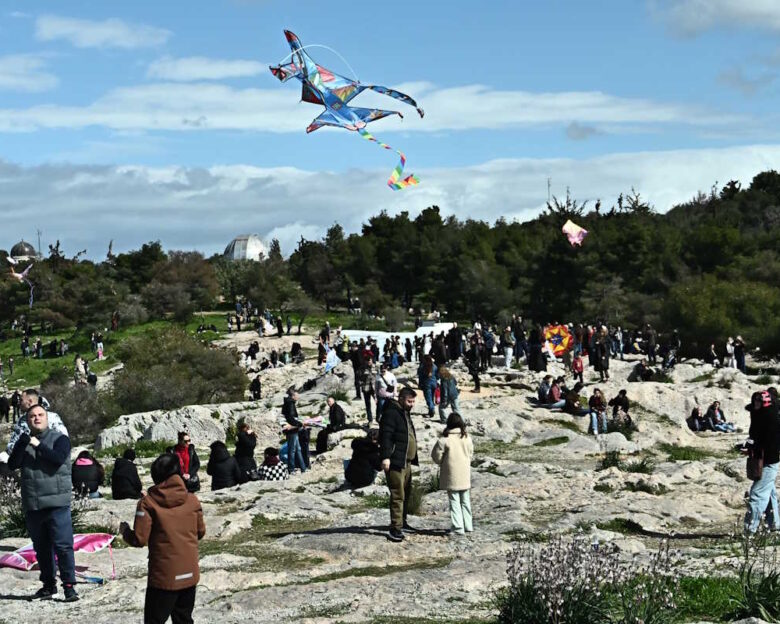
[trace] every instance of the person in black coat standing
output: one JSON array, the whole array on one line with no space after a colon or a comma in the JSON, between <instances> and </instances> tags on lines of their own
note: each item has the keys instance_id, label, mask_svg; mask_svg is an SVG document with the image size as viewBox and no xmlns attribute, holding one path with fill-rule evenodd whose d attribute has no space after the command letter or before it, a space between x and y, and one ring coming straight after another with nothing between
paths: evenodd
<instances>
[{"instance_id":1,"label":"person in black coat standing","mask_svg":"<svg viewBox=\"0 0 780 624\"><path fill-rule=\"evenodd\" d=\"M136 465L134 463L136 456L134 449L126 449L121 458L116 458L111 477L112 498L115 500L130 499L140 499L143 494L143 490L142 483L139 477Z\"/></svg>"},{"instance_id":2,"label":"person in black coat standing","mask_svg":"<svg viewBox=\"0 0 780 624\"><path fill-rule=\"evenodd\" d=\"M416 433L411 418L411 411L415 404L416 392L407 386L400 391L398 401L390 399L384 404L380 426L380 454L382 461L381 467L385 471L390 497L390 507L391 527L387 538L398 543L404 539L403 529L411 530L407 523L408 504L412 489L412 465L418 465Z\"/></svg>"},{"instance_id":3,"label":"person in black coat standing","mask_svg":"<svg viewBox=\"0 0 780 624\"><path fill-rule=\"evenodd\" d=\"M211 451L207 467L207 472L212 478L212 491L233 487L245 481L236 459L230 455L224 443L220 441L215 441L210 446Z\"/></svg>"},{"instance_id":4,"label":"person in black coat standing","mask_svg":"<svg viewBox=\"0 0 780 624\"><path fill-rule=\"evenodd\" d=\"M257 465L254 457L254 453L257 442L257 438L255 433L246 422L240 422L236 442L235 457L241 471L246 477L251 478L257 473Z\"/></svg>"}]
</instances>

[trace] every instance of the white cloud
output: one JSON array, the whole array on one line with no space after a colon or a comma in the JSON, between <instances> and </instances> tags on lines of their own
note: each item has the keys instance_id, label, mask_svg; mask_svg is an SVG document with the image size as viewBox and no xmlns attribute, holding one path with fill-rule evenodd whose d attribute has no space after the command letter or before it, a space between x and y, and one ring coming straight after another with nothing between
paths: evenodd
<instances>
[{"instance_id":1,"label":"white cloud","mask_svg":"<svg viewBox=\"0 0 780 624\"><path fill-rule=\"evenodd\" d=\"M752 27L780 31L780 3L776 0L651 0L650 6L662 16L670 29L677 34L685 36L693 36L717 27Z\"/></svg>"},{"instance_id":2,"label":"white cloud","mask_svg":"<svg viewBox=\"0 0 780 624\"><path fill-rule=\"evenodd\" d=\"M172 34L169 30L142 24L133 24L114 18L101 21L97 21L52 15L41 15L36 20L36 38L40 41L64 40L79 48L113 48L130 49L159 46L165 43Z\"/></svg>"},{"instance_id":3,"label":"white cloud","mask_svg":"<svg viewBox=\"0 0 780 624\"><path fill-rule=\"evenodd\" d=\"M268 66L258 61L246 60L233 60L217 59L198 56L181 58L163 57L151 63L147 71L147 77L158 79L181 82L188 82L202 80L215 80L244 77L255 76L268 71Z\"/></svg>"},{"instance_id":4,"label":"white cloud","mask_svg":"<svg viewBox=\"0 0 780 624\"><path fill-rule=\"evenodd\" d=\"M6 90L32 92L41 92L55 88L59 82L56 76L46 71L46 61L42 56L34 54L15 54L0 57L0 90Z\"/></svg>"},{"instance_id":5,"label":"white cloud","mask_svg":"<svg viewBox=\"0 0 780 624\"><path fill-rule=\"evenodd\" d=\"M744 187L760 171L776 167L780 159L780 144L716 149L626 153L581 160L567 159L499 160L464 168L414 170L422 179L419 187L397 192L390 191L385 184L387 170L351 170L343 173L313 172L290 168L264 169L245 165L204 168L169 167L50 165L22 167L0 161L0 214L15 214L2 230L0 246L6 248L22 237L32 237L35 227L43 227L47 242L60 238L66 250L88 249L90 257L102 259L109 240L114 238L116 251L134 248L151 239L160 239L168 249L198 249L208 254L220 251L239 232L254 231L266 238L279 237L285 254L293 251L301 234L310 238L321 236L335 220L351 232L358 231L366 219L384 209L393 214L405 209L413 214L435 203L446 214L492 221L498 218L525 220L537 215L545 204L548 177L552 178L554 192L563 195L567 186L578 200L601 198L606 209L613 204L618 194L634 187L661 212L692 197L699 190L708 190L715 181L741 180Z\"/></svg>"},{"instance_id":6,"label":"white cloud","mask_svg":"<svg viewBox=\"0 0 780 624\"><path fill-rule=\"evenodd\" d=\"M276 132L300 132L322 111L322 107L298 102L299 88L236 89L220 84L198 83L157 83L115 89L93 102L83 106L42 105L26 109L0 109L0 131L22 131L40 128L81 128L89 126L101 126L117 130L170 130L225 129ZM713 112L692 106L671 104L636 98L623 98L599 92L536 93L521 91L497 91L477 84L442 89L426 82L399 86L401 90L414 95L427 111L423 120L409 107L394 100L374 94L352 101L357 106L380 106L405 112L406 119L389 118L378 123L377 130L434 132L444 130L493 129L524 127L566 126L575 121L582 125L608 124L613 134L624 124L633 131L642 124L648 128L661 124L686 124L699 126L735 124L743 121L741 117Z\"/></svg>"}]
</instances>

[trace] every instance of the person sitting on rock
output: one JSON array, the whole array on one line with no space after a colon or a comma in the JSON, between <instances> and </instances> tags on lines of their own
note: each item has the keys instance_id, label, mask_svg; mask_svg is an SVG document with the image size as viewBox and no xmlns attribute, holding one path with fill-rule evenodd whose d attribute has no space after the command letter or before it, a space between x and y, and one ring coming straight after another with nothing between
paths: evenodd
<instances>
[{"instance_id":1,"label":"person sitting on rock","mask_svg":"<svg viewBox=\"0 0 780 624\"><path fill-rule=\"evenodd\" d=\"M133 448L127 448L124 452L121 458L115 460L114 466L111 476L112 497L114 500L133 499L140 499L143 495L143 487L135 464L136 454Z\"/></svg>"},{"instance_id":2,"label":"person sitting on rock","mask_svg":"<svg viewBox=\"0 0 780 624\"><path fill-rule=\"evenodd\" d=\"M600 428L602 433L607 433L607 427L606 406L602 392L599 388L595 388L589 400L590 415L591 419L589 431L588 432L594 435L598 435ZM599 422L601 426L599 429Z\"/></svg>"},{"instance_id":3,"label":"person sitting on rock","mask_svg":"<svg viewBox=\"0 0 780 624\"><path fill-rule=\"evenodd\" d=\"M328 448L328 436L332 433L340 431L348 427L346 423L346 416L342 407L338 404L333 396L327 397L327 403L329 410L328 425L319 431L316 441L316 450L317 454L326 452Z\"/></svg>"},{"instance_id":4,"label":"person sitting on rock","mask_svg":"<svg viewBox=\"0 0 780 624\"><path fill-rule=\"evenodd\" d=\"M259 480L274 481L289 479L289 472L287 466L280 460L278 448L269 447L264 450L264 460L258 471L258 476Z\"/></svg>"},{"instance_id":5,"label":"person sitting on rock","mask_svg":"<svg viewBox=\"0 0 780 624\"><path fill-rule=\"evenodd\" d=\"M545 403L545 407L550 408L563 408L565 405L565 399L563 396L559 379L553 380L547 395Z\"/></svg>"},{"instance_id":6,"label":"person sitting on rock","mask_svg":"<svg viewBox=\"0 0 780 624\"><path fill-rule=\"evenodd\" d=\"M200 480L197 473L200 467L200 461L194 446L188 433L183 431L178 433L178 440L175 446L166 448L166 452L174 454L179 458L181 471L181 475L189 492L197 492L200 488Z\"/></svg>"},{"instance_id":7,"label":"person sitting on rock","mask_svg":"<svg viewBox=\"0 0 780 624\"><path fill-rule=\"evenodd\" d=\"M102 498L98 488L103 484L105 476L104 470L101 464L92 456L88 450L83 450L78 454L77 458L73 463L71 471L71 478L74 492L79 496L91 498Z\"/></svg>"},{"instance_id":8,"label":"person sitting on rock","mask_svg":"<svg viewBox=\"0 0 780 624\"><path fill-rule=\"evenodd\" d=\"M545 375L539 385L537 389L537 399L540 404L546 404L548 401L548 396L552 385L553 377L550 375Z\"/></svg>"},{"instance_id":9,"label":"person sitting on rock","mask_svg":"<svg viewBox=\"0 0 780 624\"><path fill-rule=\"evenodd\" d=\"M578 381L571 390L565 395L565 403L563 409L564 412L574 416L581 416L588 415L591 411L587 408L583 408L580 403L580 392L584 386L584 384Z\"/></svg>"},{"instance_id":10,"label":"person sitting on rock","mask_svg":"<svg viewBox=\"0 0 780 624\"><path fill-rule=\"evenodd\" d=\"M246 480L246 476L240 469L235 457L231 456L227 449L223 441L215 441L210 446L211 450L207 466L207 474L212 477L212 483L211 487L212 491L233 487Z\"/></svg>"},{"instance_id":11,"label":"person sitting on rock","mask_svg":"<svg viewBox=\"0 0 780 624\"><path fill-rule=\"evenodd\" d=\"M648 364L646 359L642 359L636 365L632 371L628 379L629 382L644 381L650 381L655 373L655 372Z\"/></svg>"},{"instance_id":12,"label":"person sitting on rock","mask_svg":"<svg viewBox=\"0 0 780 624\"><path fill-rule=\"evenodd\" d=\"M366 437L353 439L351 444L352 452L352 457L347 463L345 469L345 480L354 489L365 487L372 484L381 468L381 462L379 442L379 429L370 429Z\"/></svg>"},{"instance_id":13,"label":"person sitting on rock","mask_svg":"<svg viewBox=\"0 0 780 624\"><path fill-rule=\"evenodd\" d=\"M621 389L618 394L618 395L609 400L608 405L613 408L612 415L613 420L620 422L624 422L630 425L633 423L629 413L630 403L625 389Z\"/></svg>"},{"instance_id":14,"label":"person sitting on rock","mask_svg":"<svg viewBox=\"0 0 780 624\"><path fill-rule=\"evenodd\" d=\"M707 422L710 429L714 431L731 433L736 431L735 425L726 421L725 417L721 408L719 401L714 401L708 409L705 415L705 419Z\"/></svg>"},{"instance_id":15,"label":"person sitting on rock","mask_svg":"<svg viewBox=\"0 0 780 624\"><path fill-rule=\"evenodd\" d=\"M699 406L694 406L690 415L686 420L686 423L691 431L698 432L710 430L714 432L714 428L710 427L706 419L705 419Z\"/></svg>"}]
</instances>

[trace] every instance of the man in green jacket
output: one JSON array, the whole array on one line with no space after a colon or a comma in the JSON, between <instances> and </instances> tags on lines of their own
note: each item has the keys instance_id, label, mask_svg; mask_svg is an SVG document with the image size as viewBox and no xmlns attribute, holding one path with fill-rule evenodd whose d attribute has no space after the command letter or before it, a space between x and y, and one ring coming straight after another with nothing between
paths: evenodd
<instances>
[{"instance_id":1,"label":"man in green jacket","mask_svg":"<svg viewBox=\"0 0 780 624\"><path fill-rule=\"evenodd\" d=\"M21 493L27 528L31 537L38 562L43 587L34 594L33 599L50 599L57 593L55 571L55 554L67 602L77 601L79 597L74 586L76 581L71 510L71 470L70 455L71 445L68 437L49 428L48 411L41 405L33 405L27 412L27 421L30 433L21 433L13 448L8 464L10 469L21 469Z\"/></svg>"},{"instance_id":2,"label":"man in green jacket","mask_svg":"<svg viewBox=\"0 0 780 624\"><path fill-rule=\"evenodd\" d=\"M390 509L391 525L388 536L391 541L399 542L404 539L403 529L412 530L407 521L408 503L412 489L412 465L418 465L416 433L411 418L411 412L415 402L416 392L410 388L406 387L400 390L398 402L392 399L385 400L380 423L380 449L382 461L382 468L385 472L390 495Z\"/></svg>"}]
</instances>

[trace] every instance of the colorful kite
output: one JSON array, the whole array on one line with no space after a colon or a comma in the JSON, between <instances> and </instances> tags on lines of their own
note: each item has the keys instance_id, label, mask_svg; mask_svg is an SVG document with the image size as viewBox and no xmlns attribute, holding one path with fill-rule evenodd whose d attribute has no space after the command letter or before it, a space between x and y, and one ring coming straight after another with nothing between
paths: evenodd
<instances>
[{"instance_id":1,"label":"colorful kite","mask_svg":"<svg viewBox=\"0 0 780 624\"><path fill-rule=\"evenodd\" d=\"M6 257L7 261L11 264L10 270L10 274L12 278L20 283L25 282L29 288L29 307L32 308L33 302L33 298L34 286L27 277L33 265L32 263L25 268L21 273L17 273L14 269L18 262L10 257Z\"/></svg>"},{"instance_id":2,"label":"colorful kite","mask_svg":"<svg viewBox=\"0 0 780 624\"><path fill-rule=\"evenodd\" d=\"M569 220L562 226L562 231L566 236L572 246L578 245L581 246L584 239L587 235L588 231L572 222L571 220Z\"/></svg>"},{"instance_id":3,"label":"colorful kite","mask_svg":"<svg viewBox=\"0 0 780 624\"><path fill-rule=\"evenodd\" d=\"M554 326L548 326L545 330L544 334L545 340L549 342L552 347L553 355L558 358L573 348L573 338L566 325L556 325Z\"/></svg>"},{"instance_id":4,"label":"colorful kite","mask_svg":"<svg viewBox=\"0 0 780 624\"><path fill-rule=\"evenodd\" d=\"M392 97L414 107L422 118L425 113L411 97L398 91L377 85L365 85L356 80L350 80L316 64L305 51L305 47L315 46L302 46L297 36L289 30L283 31L292 50L289 63L269 67L271 71L282 83L294 77L302 83L302 101L322 105L326 108L306 129L307 133L312 132L324 126L335 126L358 132L364 139L374 142L385 149L396 151L400 158L387 183L394 190L399 190L419 183L419 179L411 174L401 179L406 159L403 153L379 141L364 129L367 124L387 116L394 115L403 116L400 112L387 110L362 108L346 106L352 99L365 90L369 90Z\"/></svg>"},{"instance_id":5,"label":"colorful kite","mask_svg":"<svg viewBox=\"0 0 780 624\"><path fill-rule=\"evenodd\" d=\"M112 567L112 579L116 579L116 571L111 544L114 539L113 535L101 533L91 534L74 534L73 538L74 544L74 552L96 553L108 547ZM0 558L0 567L7 567L23 571L30 571L37 563L37 558L33 545L30 544L13 552L2 554ZM100 577L87 576L78 571L76 575L88 582L101 584L105 581Z\"/></svg>"}]
</instances>

